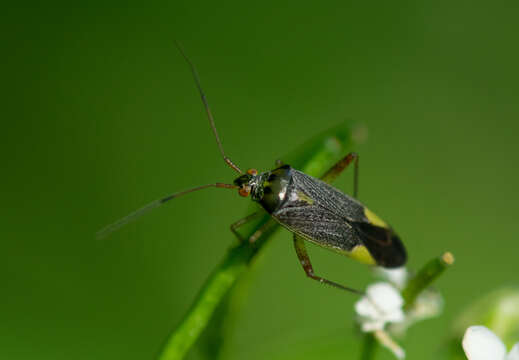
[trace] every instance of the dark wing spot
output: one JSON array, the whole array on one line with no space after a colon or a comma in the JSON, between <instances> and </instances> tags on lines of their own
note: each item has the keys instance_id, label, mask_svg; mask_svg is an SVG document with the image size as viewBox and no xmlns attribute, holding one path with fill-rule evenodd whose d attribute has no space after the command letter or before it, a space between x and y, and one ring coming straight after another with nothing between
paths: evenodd
<instances>
[{"instance_id":1,"label":"dark wing spot","mask_svg":"<svg viewBox=\"0 0 519 360\"><path fill-rule=\"evenodd\" d=\"M405 264L407 259L406 251L399 237L394 233L392 229L377 226L364 222L353 222L351 224L366 247L379 266L390 268L400 267Z\"/></svg>"}]
</instances>

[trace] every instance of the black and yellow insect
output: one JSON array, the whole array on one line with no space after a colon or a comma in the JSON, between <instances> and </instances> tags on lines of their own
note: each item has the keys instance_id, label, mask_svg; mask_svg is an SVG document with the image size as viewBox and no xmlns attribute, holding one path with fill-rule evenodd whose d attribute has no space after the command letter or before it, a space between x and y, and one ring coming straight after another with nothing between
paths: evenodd
<instances>
[{"instance_id":1,"label":"black and yellow insect","mask_svg":"<svg viewBox=\"0 0 519 360\"><path fill-rule=\"evenodd\" d=\"M407 260L404 246L391 227L358 201L329 185L353 160L358 165L358 156L353 152L334 165L320 180L305 174L287 165L281 166L271 171L259 174L254 170L249 170L234 181L243 195L251 194L252 200L256 201L281 225L294 233L294 243L297 255L308 277L341 288L356 291L318 276L314 272L305 248L304 240L345 255L366 264L391 268L403 266ZM253 235L252 240L258 239L259 233Z\"/></svg>"},{"instance_id":2,"label":"black and yellow insect","mask_svg":"<svg viewBox=\"0 0 519 360\"><path fill-rule=\"evenodd\" d=\"M358 186L358 155L352 152L338 162L319 179L312 177L285 164L280 164L273 170L261 173L254 169L250 169L243 173L225 154L208 104L195 68L180 46L178 48L190 66L204 105L220 151L225 162L241 175L231 184L217 183L204 185L173 194L153 202L101 230L97 236L104 236L138 217L144 213L172 199L188 193L210 187L237 189L240 195L246 197L250 195L253 201L258 202L275 221L293 233L296 253L307 276L320 282L357 293L361 292L326 279L315 274L311 263L305 248L305 240L350 257L362 263L390 268L400 267L406 263L406 251L401 241L390 226L365 206L355 199ZM354 165L354 197L350 197L329 185L352 161ZM232 224L230 229L242 241L255 242L267 228L261 227L249 239L243 239L236 230L259 214L254 213Z\"/></svg>"}]
</instances>

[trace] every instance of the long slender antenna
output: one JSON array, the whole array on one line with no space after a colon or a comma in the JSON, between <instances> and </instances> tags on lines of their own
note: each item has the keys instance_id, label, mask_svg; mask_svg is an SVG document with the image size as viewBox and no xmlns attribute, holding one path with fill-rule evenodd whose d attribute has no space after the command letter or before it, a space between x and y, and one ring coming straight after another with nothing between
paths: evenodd
<instances>
[{"instance_id":1,"label":"long slender antenna","mask_svg":"<svg viewBox=\"0 0 519 360\"><path fill-rule=\"evenodd\" d=\"M201 86L200 80L195 66L187 56L184 51L181 45L177 40L175 43L180 52L190 67L197 87L200 93L201 99L203 103L213 131L218 146L222 156L225 162L232 168L239 173L243 174L239 167L237 166L225 155L224 150L215 125L214 119L211 112L209 105L207 101L206 96Z\"/></svg>"},{"instance_id":2,"label":"long slender antenna","mask_svg":"<svg viewBox=\"0 0 519 360\"><path fill-rule=\"evenodd\" d=\"M229 184L219 183L213 183L200 186L181 191L156 200L138 209L113 223L108 225L96 233L96 238L100 239L105 237L129 223L135 220L141 216L155 208L160 206L168 201L186 194L206 188L211 187L235 189L239 187L234 185Z\"/></svg>"}]
</instances>

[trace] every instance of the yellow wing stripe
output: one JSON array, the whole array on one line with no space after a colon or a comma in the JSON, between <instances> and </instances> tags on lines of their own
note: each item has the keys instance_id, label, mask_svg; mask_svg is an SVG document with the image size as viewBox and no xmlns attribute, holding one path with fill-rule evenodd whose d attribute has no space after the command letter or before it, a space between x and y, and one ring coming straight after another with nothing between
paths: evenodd
<instances>
[{"instance_id":1,"label":"yellow wing stripe","mask_svg":"<svg viewBox=\"0 0 519 360\"><path fill-rule=\"evenodd\" d=\"M373 225L385 228L389 228L389 226L373 212L366 208L364 208L364 213L366 217L372 225Z\"/></svg>"},{"instance_id":2,"label":"yellow wing stripe","mask_svg":"<svg viewBox=\"0 0 519 360\"><path fill-rule=\"evenodd\" d=\"M374 265L377 263L376 262L367 249L364 245L356 245L348 254L348 256L355 260L359 261L361 263L369 265Z\"/></svg>"}]
</instances>

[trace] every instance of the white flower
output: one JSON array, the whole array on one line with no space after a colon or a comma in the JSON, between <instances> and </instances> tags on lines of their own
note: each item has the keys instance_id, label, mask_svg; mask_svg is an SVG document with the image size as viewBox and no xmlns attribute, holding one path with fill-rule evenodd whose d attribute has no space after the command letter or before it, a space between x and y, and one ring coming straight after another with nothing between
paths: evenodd
<instances>
[{"instance_id":1,"label":"white flower","mask_svg":"<svg viewBox=\"0 0 519 360\"><path fill-rule=\"evenodd\" d=\"M421 292L415 300L410 308L406 310L405 319L400 322L390 324L390 333L403 335L410 326L419 321L437 316L441 313L443 306L443 299L439 292L431 287ZM409 273L406 267L402 267L389 269L381 267L375 267L374 271L377 276L382 278L390 283L399 290L402 291L405 287L410 277Z\"/></svg>"},{"instance_id":2,"label":"white flower","mask_svg":"<svg viewBox=\"0 0 519 360\"><path fill-rule=\"evenodd\" d=\"M501 339L485 326L471 326L466 331L462 343L466 355L469 360L519 360L519 342L514 345L510 352L506 355L506 348Z\"/></svg>"},{"instance_id":3,"label":"white flower","mask_svg":"<svg viewBox=\"0 0 519 360\"><path fill-rule=\"evenodd\" d=\"M404 288L408 280L409 276L407 269L405 266L397 268L393 268L389 269L378 266L375 269L375 273L379 276L387 280L388 281L400 290Z\"/></svg>"},{"instance_id":4,"label":"white flower","mask_svg":"<svg viewBox=\"0 0 519 360\"><path fill-rule=\"evenodd\" d=\"M402 322L404 319L404 313L402 308L403 304L403 299L398 290L390 284L385 282L378 282L367 287L366 296L362 297L355 305L355 309L359 318L362 331L367 332L372 332L378 330L383 330L386 323L393 322Z\"/></svg>"},{"instance_id":5,"label":"white flower","mask_svg":"<svg viewBox=\"0 0 519 360\"><path fill-rule=\"evenodd\" d=\"M383 329L387 323L394 323L404 321L405 316L402 308L404 303L403 299L398 290L392 284L385 282L378 282L367 287L366 294L355 304L355 308L362 331L372 333L379 343L389 349L399 359L405 359L405 351L396 343L392 339Z\"/></svg>"}]
</instances>

